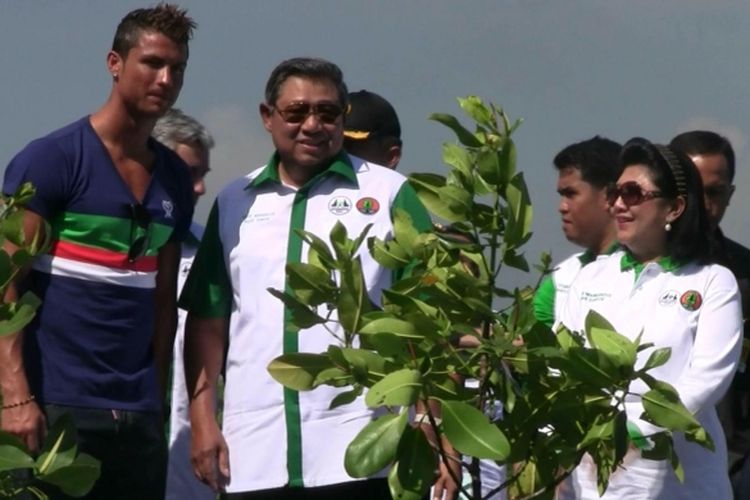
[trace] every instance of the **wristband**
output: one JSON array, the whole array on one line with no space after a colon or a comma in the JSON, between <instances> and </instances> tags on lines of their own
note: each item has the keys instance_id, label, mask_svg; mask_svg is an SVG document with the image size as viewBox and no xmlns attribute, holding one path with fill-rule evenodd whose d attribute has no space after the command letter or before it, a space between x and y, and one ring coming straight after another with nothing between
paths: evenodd
<instances>
[{"instance_id":1,"label":"wristband","mask_svg":"<svg viewBox=\"0 0 750 500\"><path fill-rule=\"evenodd\" d=\"M14 408L26 405L30 403L35 400L35 396L34 395L30 395L27 399L14 403L6 405L3 405L0 409L5 410Z\"/></svg>"}]
</instances>

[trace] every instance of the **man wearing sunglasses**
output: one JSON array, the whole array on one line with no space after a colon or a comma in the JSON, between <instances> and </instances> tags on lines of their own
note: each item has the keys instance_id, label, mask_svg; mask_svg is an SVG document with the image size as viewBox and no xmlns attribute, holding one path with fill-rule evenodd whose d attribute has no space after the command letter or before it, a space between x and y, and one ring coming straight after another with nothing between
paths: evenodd
<instances>
[{"instance_id":1,"label":"man wearing sunglasses","mask_svg":"<svg viewBox=\"0 0 750 500\"><path fill-rule=\"evenodd\" d=\"M729 390L717 407L727 441L729 453L729 462L734 486L737 487L737 473L745 461L750 466L748 455L750 451L750 370L747 366L750 349L750 329L747 322L750 317L750 250L731 239L725 237L719 226L735 188L733 181L735 170L735 155L731 143L724 137L712 131L696 130L680 134L673 139L670 144L674 149L681 150L689 156L699 171L703 185L704 201L709 218L709 223L718 248L719 263L730 269L736 278L742 297L744 324L744 344L741 362ZM735 491L737 498L744 498L739 491Z\"/></svg>"},{"instance_id":2,"label":"man wearing sunglasses","mask_svg":"<svg viewBox=\"0 0 750 500\"><path fill-rule=\"evenodd\" d=\"M163 499L166 467L162 405L169 359L176 325L176 283L181 243L188 231L193 211L190 177L184 164L175 153L149 137L156 121L173 105L180 92L188 57L188 42L196 25L183 9L167 3L156 7L131 11L120 22L105 62L112 82L109 99L96 112L29 144L8 165L2 192L12 195L22 183L31 182L36 190L23 217L27 241L38 234L52 239L48 253L37 256L27 274L13 283L7 297L12 300L28 289L43 300L34 320L25 330L0 340L0 377L3 393L2 428L21 438L31 450L38 451L48 424L68 413L77 428L78 449L101 461L101 475L88 497L115 499ZM58 492L50 491L51 498L59 498ZM6 251L16 250L6 241Z\"/></svg>"},{"instance_id":3,"label":"man wearing sunglasses","mask_svg":"<svg viewBox=\"0 0 750 500\"><path fill-rule=\"evenodd\" d=\"M211 211L202 243L180 298L180 305L188 310L185 359L193 437L192 455L195 474L215 490L225 490L229 499L355 498L359 500L390 498L386 478L354 481L343 468L345 447L374 416L359 398L352 403L329 410L330 400L342 391L325 385L307 393L286 389L271 378L266 368L271 360L284 353L322 352L338 341L321 324L296 332L287 321L291 312L266 289L285 290L285 266L308 259L297 230L309 231L326 241L336 222L343 224L352 238L372 222L370 235L387 239L393 232L392 212L399 207L409 213L420 231L432 227L427 213L402 174L344 153L343 114L347 104L347 91L340 68L322 59L296 58L282 62L271 73L259 114L275 148L267 164L223 188ZM391 283L391 272L380 267L365 249L359 253L370 300L380 302L380 291ZM221 431L215 420L216 381L224 361L226 365L223 420Z\"/></svg>"},{"instance_id":4,"label":"man wearing sunglasses","mask_svg":"<svg viewBox=\"0 0 750 500\"><path fill-rule=\"evenodd\" d=\"M188 409L188 400L183 366L184 330L186 315L185 311L179 310L178 325L174 341L171 386L169 397L169 452L166 493L165 500L179 500L183 499L200 500L215 500L216 495L204 484L198 481L192 472L190 461L190 431ZM158 120L152 134L154 138L176 152L188 167L193 185L193 199L195 203L206 193L205 177L210 170L210 151L214 144L214 140L206 128L194 118L176 108L172 108ZM183 242L178 277L178 290L182 288L193 261L203 233L203 226L193 222L187 239Z\"/></svg>"},{"instance_id":5,"label":"man wearing sunglasses","mask_svg":"<svg viewBox=\"0 0 750 500\"><path fill-rule=\"evenodd\" d=\"M534 298L534 308L537 319L551 327L558 317L571 283L581 268L601 256L610 253L616 246L615 228L608 198L608 187L615 183L621 174L619 158L621 147L618 143L602 137L597 137L567 146L555 156L553 163L558 172L557 192L560 196L559 211L561 215L563 232L569 241L584 248L583 252L576 253L555 266L552 273L544 278Z\"/></svg>"}]
</instances>

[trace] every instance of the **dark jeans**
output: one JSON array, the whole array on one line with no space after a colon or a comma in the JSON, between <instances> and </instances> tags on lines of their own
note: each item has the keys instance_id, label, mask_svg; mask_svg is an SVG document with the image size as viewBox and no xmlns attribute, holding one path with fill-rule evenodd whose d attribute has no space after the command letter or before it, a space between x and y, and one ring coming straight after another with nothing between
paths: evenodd
<instances>
[{"instance_id":1,"label":"dark jeans","mask_svg":"<svg viewBox=\"0 0 750 500\"><path fill-rule=\"evenodd\" d=\"M73 418L78 434L78 451L91 455L101 461L101 474L93 489L85 498L91 499L112 500L122 499L163 500L165 492L167 449L162 417L160 413L82 408L53 405L45 405L45 413L50 424L66 412ZM56 500L70 498L58 492L50 491L50 498Z\"/></svg>"},{"instance_id":2,"label":"dark jeans","mask_svg":"<svg viewBox=\"0 0 750 500\"><path fill-rule=\"evenodd\" d=\"M376 478L359 481L354 481L318 487L294 488L286 487L243 493L221 494L221 500L388 500L392 499L386 478Z\"/></svg>"}]
</instances>

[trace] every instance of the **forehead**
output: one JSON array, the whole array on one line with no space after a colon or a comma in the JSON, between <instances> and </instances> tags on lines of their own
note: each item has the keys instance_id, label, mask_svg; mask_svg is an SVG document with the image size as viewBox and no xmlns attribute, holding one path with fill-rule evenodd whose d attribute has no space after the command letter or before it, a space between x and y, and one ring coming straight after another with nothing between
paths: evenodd
<instances>
[{"instance_id":1,"label":"forehead","mask_svg":"<svg viewBox=\"0 0 750 500\"><path fill-rule=\"evenodd\" d=\"M729 183L729 168L725 157L720 154L708 154L704 155L691 155L690 157L697 168L705 185L710 182L723 181Z\"/></svg>"},{"instance_id":2,"label":"forehead","mask_svg":"<svg viewBox=\"0 0 750 500\"><path fill-rule=\"evenodd\" d=\"M647 165L641 164L633 164L625 167L618 181L618 185L629 181L635 181L640 185L647 188L651 188L655 187L653 172L651 170Z\"/></svg>"},{"instance_id":3,"label":"forehead","mask_svg":"<svg viewBox=\"0 0 750 500\"><path fill-rule=\"evenodd\" d=\"M323 78L313 78L295 75L289 77L283 82L279 88L277 103L288 103L297 101L314 102L340 102L337 86L331 80Z\"/></svg>"},{"instance_id":4,"label":"forehead","mask_svg":"<svg viewBox=\"0 0 750 500\"><path fill-rule=\"evenodd\" d=\"M567 166L559 170L558 175L558 188L567 187L581 187L584 185L591 185L584 180L583 180L580 169L574 166Z\"/></svg>"},{"instance_id":5,"label":"forehead","mask_svg":"<svg viewBox=\"0 0 750 500\"><path fill-rule=\"evenodd\" d=\"M187 60L188 54L187 44L176 42L162 33L152 30L141 30L137 35L132 47L128 53L128 57L134 53L141 55L152 55L184 62Z\"/></svg>"}]
</instances>

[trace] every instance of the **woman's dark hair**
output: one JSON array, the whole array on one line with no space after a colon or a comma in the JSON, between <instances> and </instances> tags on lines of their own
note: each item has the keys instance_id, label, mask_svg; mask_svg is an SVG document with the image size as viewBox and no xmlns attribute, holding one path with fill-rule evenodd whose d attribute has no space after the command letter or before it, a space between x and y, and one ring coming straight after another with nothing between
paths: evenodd
<instances>
[{"instance_id":1,"label":"woman's dark hair","mask_svg":"<svg viewBox=\"0 0 750 500\"><path fill-rule=\"evenodd\" d=\"M712 247L709 226L704 202L702 182L698 170L687 155L668 146L652 143L644 138L635 138L628 141L624 146L620 157L623 168L634 165L644 165L650 170L652 181L666 199L675 199L679 196L683 196L686 202L684 211L676 220L671 223L672 229L667 235L666 255L679 262L683 263L694 260L705 263L712 258Z\"/></svg>"}]
</instances>

